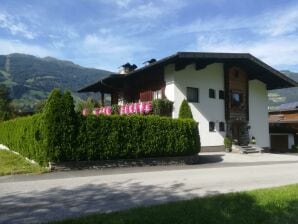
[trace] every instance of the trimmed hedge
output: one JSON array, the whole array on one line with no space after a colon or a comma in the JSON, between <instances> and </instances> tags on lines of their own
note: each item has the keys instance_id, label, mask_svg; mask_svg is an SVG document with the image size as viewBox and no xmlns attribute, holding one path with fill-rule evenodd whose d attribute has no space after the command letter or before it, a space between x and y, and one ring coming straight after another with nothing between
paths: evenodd
<instances>
[{"instance_id":1,"label":"trimmed hedge","mask_svg":"<svg viewBox=\"0 0 298 224\"><path fill-rule=\"evenodd\" d=\"M153 157L192 155L198 153L200 149L200 143L197 123L191 119L174 119L152 115L148 116L133 115L129 116L114 115L108 116L103 115L97 116L92 115L85 117L74 112L73 101L71 95L67 92L63 94L58 90L54 90L49 97L43 113L27 117L20 118L0 123L0 143L5 145L21 154L42 164L46 164L50 162L76 161L93 160L119 159Z\"/></svg>"},{"instance_id":2,"label":"trimmed hedge","mask_svg":"<svg viewBox=\"0 0 298 224\"><path fill-rule=\"evenodd\" d=\"M152 116L121 116L113 115L111 116L89 116L80 118L80 128L78 140L79 146L76 153L75 152L71 160L99 160L114 159L135 158L152 157L173 156L192 155L199 152L199 140L197 123L189 119L173 119L164 117Z\"/></svg>"},{"instance_id":3,"label":"trimmed hedge","mask_svg":"<svg viewBox=\"0 0 298 224\"><path fill-rule=\"evenodd\" d=\"M43 129L43 119L42 121L43 115L41 114L37 114L32 116L19 118L7 121L1 122L0 125L0 143L5 145L11 149L18 152L22 155L29 158L39 162L41 165L49 161L47 155L45 148L44 140L42 135Z\"/></svg>"}]
</instances>

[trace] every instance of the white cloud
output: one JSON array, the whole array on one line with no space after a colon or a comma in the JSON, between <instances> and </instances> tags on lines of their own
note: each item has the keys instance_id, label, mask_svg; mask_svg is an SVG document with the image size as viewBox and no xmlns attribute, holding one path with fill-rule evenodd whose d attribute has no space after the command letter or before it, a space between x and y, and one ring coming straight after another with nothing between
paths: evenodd
<instances>
[{"instance_id":1,"label":"white cloud","mask_svg":"<svg viewBox=\"0 0 298 224\"><path fill-rule=\"evenodd\" d=\"M269 64L274 66L291 65L298 65L298 36L290 36L275 38L271 38L255 41L239 41L232 37L222 36L224 35L219 36L219 35L214 36L199 36L197 39L197 51L220 52L235 52L250 53L263 60Z\"/></svg>"},{"instance_id":2,"label":"white cloud","mask_svg":"<svg viewBox=\"0 0 298 224\"><path fill-rule=\"evenodd\" d=\"M19 41L10 40L0 39L0 46L1 46L0 50L0 54L20 53L22 53L34 55L41 57L50 56L50 55L53 56L57 55L57 53L43 47L36 45L27 44Z\"/></svg>"},{"instance_id":3,"label":"white cloud","mask_svg":"<svg viewBox=\"0 0 298 224\"><path fill-rule=\"evenodd\" d=\"M123 14L123 17L130 18L151 18L153 19L162 15L163 13L162 8L154 4L151 2L148 3L139 5L132 8L128 11Z\"/></svg>"},{"instance_id":4,"label":"white cloud","mask_svg":"<svg viewBox=\"0 0 298 224\"><path fill-rule=\"evenodd\" d=\"M149 50L149 49L136 40L132 39L127 39L118 35L114 35L108 34L106 35L102 34L98 35L94 34L90 34L86 35L81 45L76 47L76 48L80 49L80 58L83 55L88 58L85 63L86 64L97 67L99 67L94 64L96 60L101 62L97 64L102 68L110 70L114 70L123 63L128 62L135 63L134 59L136 54L144 53ZM88 59L92 63L92 64L88 63Z\"/></svg>"},{"instance_id":5,"label":"white cloud","mask_svg":"<svg viewBox=\"0 0 298 224\"><path fill-rule=\"evenodd\" d=\"M14 35L20 34L21 35L28 39L34 39L37 35L37 34L31 31L29 31L26 25L18 21L17 20L17 19L12 16L5 13L0 13L0 28L3 28L8 30Z\"/></svg>"},{"instance_id":6,"label":"white cloud","mask_svg":"<svg viewBox=\"0 0 298 224\"><path fill-rule=\"evenodd\" d=\"M261 24L259 32L262 33L272 36L277 36L287 34L294 32L298 29L298 6L292 6L292 7L278 11L268 13L261 18L258 19Z\"/></svg>"},{"instance_id":7,"label":"white cloud","mask_svg":"<svg viewBox=\"0 0 298 224\"><path fill-rule=\"evenodd\" d=\"M118 7L123 8L127 8L132 1L133 0L112 0L110 1L118 6Z\"/></svg>"}]
</instances>

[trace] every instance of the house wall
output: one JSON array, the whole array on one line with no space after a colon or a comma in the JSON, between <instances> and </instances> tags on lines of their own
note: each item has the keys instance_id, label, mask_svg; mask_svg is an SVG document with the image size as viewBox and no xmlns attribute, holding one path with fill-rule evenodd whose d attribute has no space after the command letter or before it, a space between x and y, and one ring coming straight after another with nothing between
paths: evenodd
<instances>
[{"instance_id":1,"label":"house wall","mask_svg":"<svg viewBox=\"0 0 298 224\"><path fill-rule=\"evenodd\" d=\"M223 64L219 63L214 63L201 70L196 70L194 64L189 65L184 69L176 72L173 65L168 65L165 69L165 79L166 85L165 94L168 99L174 101L173 118L178 118L180 106L184 99L186 99L186 87L194 87L199 89L199 103L189 103L194 118L199 124L199 129L202 146L218 146L223 145L223 141L225 136L225 132L219 132L219 122L225 122L224 100L218 98L218 90L224 90L224 73ZM216 132L209 132L209 121L216 122ZM216 90L216 99L209 98L209 88Z\"/></svg>"},{"instance_id":2,"label":"house wall","mask_svg":"<svg viewBox=\"0 0 298 224\"><path fill-rule=\"evenodd\" d=\"M265 147L269 147L270 145L269 131L268 112L268 105L267 92L266 85L262 82L258 80L253 80L249 81L249 124L251 127L249 131L250 137L254 136L256 139L256 143L258 146Z\"/></svg>"}]
</instances>

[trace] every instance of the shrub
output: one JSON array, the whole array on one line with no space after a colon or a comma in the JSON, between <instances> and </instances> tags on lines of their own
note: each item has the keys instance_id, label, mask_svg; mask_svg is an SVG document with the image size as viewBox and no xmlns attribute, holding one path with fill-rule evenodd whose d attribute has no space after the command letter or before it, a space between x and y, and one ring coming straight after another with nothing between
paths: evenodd
<instances>
[{"instance_id":1,"label":"shrub","mask_svg":"<svg viewBox=\"0 0 298 224\"><path fill-rule=\"evenodd\" d=\"M229 149L229 151L232 147L232 139L229 137L225 137L224 139L224 143L225 149Z\"/></svg>"},{"instance_id":2,"label":"shrub","mask_svg":"<svg viewBox=\"0 0 298 224\"><path fill-rule=\"evenodd\" d=\"M22 155L29 158L39 162L40 164L44 164L49 161L47 158L47 154L45 148L44 141L44 137L42 133L43 127L42 114L37 114L32 116L27 117L23 117L3 122L0 123L0 143L5 145L11 149L18 152Z\"/></svg>"},{"instance_id":3,"label":"shrub","mask_svg":"<svg viewBox=\"0 0 298 224\"><path fill-rule=\"evenodd\" d=\"M198 153L200 148L199 144L197 123L190 119L174 119L156 116L137 116L139 115L125 116L113 115L111 116L89 116L80 118L79 146L78 153L84 157L77 156L77 160L96 160L151 157L164 156L173 156L192 155Z\"/></svg>"},{"instance_id":4,"label":"shrub","mask_svg":"<svg viewBox=\"0 0 298 224\"><path fill-rule=\"evenodd\" d=\"M113 105L112 106L112 114L119 114L120 112L120 106L116 104L115 104Z\"/></svg>"},{"instance_id":5,"label":"shrub","mask_svg":"<svg viewBox=\"0 0 298 224\"><path fill-rule=\"evenodd\" d=\"M163 116L167 116L171 117L172 116L173 106L173 102L166 99L155 99L157 100L153 100L152 104L153 108L153 114L156 115Z\"/></svg>"},{"instance_id":6,"label":"shrub","mask_svg":"<svg viewBox=\"0 0 298 224\"><path fill-rule=\"evenodd\" d=\"M187 101L185 100L183 100L180 107L179 114L179 118L188 118L193 119L192 113Z\"/></svg>"},{"instance_id":7,"label":"shrub","mask_svg":"<svg viewBox=\"0 0 298 224\"><path fill-rule=\"evenodd\" d=\"M97 160L152 157L192 155L199 152L200 146L197 123L191 119L174 119L152 115L146 116L137 115L125 116L116 115L106 116L102 115L85 117L80 114L76 114L74 110L73 100L69 92L62 94L57 88L51 92L42 114L37 114L33 116L20 118L0 123L0 143L7 145L11 149L17 151L21 154L42 164L47 164L47 162L55 162L81 160Z\"/></svg>"}]
</instances>

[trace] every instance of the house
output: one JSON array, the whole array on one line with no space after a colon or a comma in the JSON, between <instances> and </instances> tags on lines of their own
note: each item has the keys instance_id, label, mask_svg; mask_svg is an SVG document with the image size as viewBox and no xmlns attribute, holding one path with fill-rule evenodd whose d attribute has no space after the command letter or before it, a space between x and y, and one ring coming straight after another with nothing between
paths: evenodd
<instances>
[{"instance_id":1,"label":"house","mask_svg":"<svg viewBox=\"0 0 298 224\"><path fill-rule=\"evenodd\" d=\"M298 145L298 102L293 102L295 103L282 104L278 110L270 111L269 114L269 124L270 140L271 150L277 152L288 152L294 145Z\"/></svg>"},{"instance_id":2,"label":"house","mask_svg":"<svg viewBox=\"0 0 298 224\"><path fill-rule=\"evenodd\" d=\"M158 60L150 60L144 67L136 69L136 65L125 64L121 72L107 77L78 91L81 92L100 92L103 100L105 94L110 94L112 104L121 104L129 102L148 101L155 99L166 98L174 102L172 117L177 119L181 103L185 98L189 103L194 119L198 122L202 149L222 150L225 135L231 136L239 145L247 145L253 135L256 139L256 144L261 147L266 148L270 147L267 102L267 90L297 86L297 83L250 54L242 53L210 53L188 52L179 52L171 56Z\"/></svg>"}]
</instances>

